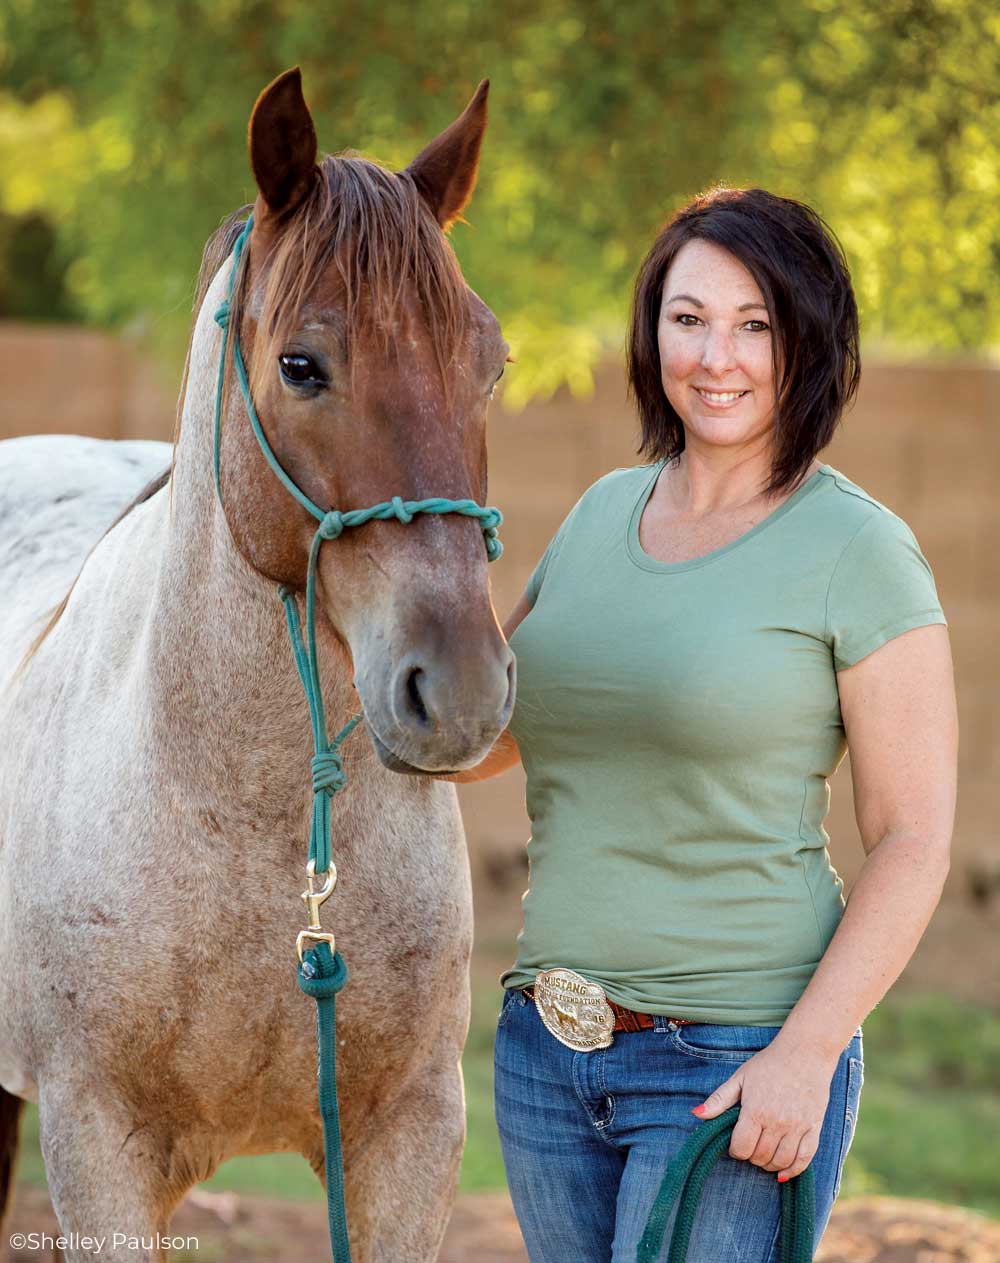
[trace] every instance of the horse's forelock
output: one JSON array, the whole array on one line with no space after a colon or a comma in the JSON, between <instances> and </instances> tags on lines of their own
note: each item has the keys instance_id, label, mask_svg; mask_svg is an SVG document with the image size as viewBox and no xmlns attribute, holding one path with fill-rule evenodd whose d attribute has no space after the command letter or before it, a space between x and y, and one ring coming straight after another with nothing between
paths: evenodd
<instances>
[{"instance_id":1,"label":"horse's forelock","mask_svg":"<svg viewBox=\"0 0 1000 1263\"><path fill-rule=\"evenodd\" d=\"M275 246L263 299L251 372L251 391L258 396L273 362L299 322L304 304L331 265L337 270L344 292L344 331L349 351L361 335L388 346L408 290L416 293L426 321L439 370L443 372L466 332L468 317L466 289L454 252L407 173L394 174L370 160L351 155L325 156L318 167L319 175L309 195L295 212ZM232 317L235 325L246 297L240 286Z\"/></svg>"}]
</instances>

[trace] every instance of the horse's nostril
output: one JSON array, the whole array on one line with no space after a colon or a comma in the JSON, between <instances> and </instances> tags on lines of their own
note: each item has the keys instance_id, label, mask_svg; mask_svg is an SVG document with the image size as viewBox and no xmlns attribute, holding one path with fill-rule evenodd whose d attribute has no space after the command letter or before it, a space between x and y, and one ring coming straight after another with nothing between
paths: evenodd
<instances>
[{"instance_id":1,"label":"horse's nostril","mask_svg":"<svg viewBox=\"0 0 1000 1263\"><path fill-rule=\"evenodd\" d=\"M413 713L421 724L429 725L429 718L420 693L419 684L419 678L423 673L419 667L414 667L410 672L407 678L407 697Z\"/></svg>"}]
</instances>

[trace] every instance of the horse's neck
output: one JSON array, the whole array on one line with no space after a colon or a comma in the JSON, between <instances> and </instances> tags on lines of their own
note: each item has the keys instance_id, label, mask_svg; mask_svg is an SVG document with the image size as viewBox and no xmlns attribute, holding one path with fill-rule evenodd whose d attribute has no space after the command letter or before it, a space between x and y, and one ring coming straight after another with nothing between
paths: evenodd
<instances>
[{"instance_id":1,"label":"horse's neck","mask_svg":"<svg viewBox=\"0 0 1000 1263\"><path fill-rule=\"evenodd\" d=\"M201 785L230 786L251 810L248 814L233 806L227 816L287 811L288 794L302 804L312 745L306 701L295 669L284 612L275 585L255 572L236 550L216 494L212 461L215 393L222 334L212 316L223 296L228 261L205 298L191 345L182 420L167 511L169 518L150 611L147 669L158 731L185 778L195 777ZM329 632L318 629L322 686L332 735L358 707L351 684L346 656Z\"/></svg>"}]
</instances>

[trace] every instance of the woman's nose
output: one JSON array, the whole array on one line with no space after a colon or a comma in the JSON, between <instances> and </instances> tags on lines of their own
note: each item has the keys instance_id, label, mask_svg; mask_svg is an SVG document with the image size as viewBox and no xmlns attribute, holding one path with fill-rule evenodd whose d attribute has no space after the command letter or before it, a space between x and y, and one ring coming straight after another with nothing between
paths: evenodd
<instances>
[{"instance_id":1,"label":"woman's nose","mask_svg":"<svg viewBox=\"0 0 1000 1263\"><path fill-rule=\"evenodd\" d=\"M732 337L728 332L716 331L709 329L704 340L701 361L701 365L705 370L717 375L733 366L735 362L735 355Z\"/></svg>"}]
</instances>

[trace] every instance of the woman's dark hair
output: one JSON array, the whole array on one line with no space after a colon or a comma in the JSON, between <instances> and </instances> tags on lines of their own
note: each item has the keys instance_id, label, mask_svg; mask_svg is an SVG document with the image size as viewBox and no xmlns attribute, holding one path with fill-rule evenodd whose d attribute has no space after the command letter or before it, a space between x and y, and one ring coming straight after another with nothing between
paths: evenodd
<instances>
[{"instance_id":1,"label":"woman's dark hair","mask_svg":"<svg viewBox=\"0 0 1000 1263\"><path fill-rule=\"evenodd\" d=\"M663 228L641 266L634 289L627 352L629 391L641 416L641 453L651 461L676 458L685 448L684 427L663 390L657 333L664 279L680 248L690 240L703 240L725 249L747 268L761 291L772 322L776 391L774 427L775 454L767 492L773 493L796 484L817 453L829 443L843 411L856 392L860 376L857 309L846 261L839 243L819 215L805 204L758 189L721 188L709 191L680 209Z\"/></svg>"}]
</instances>

